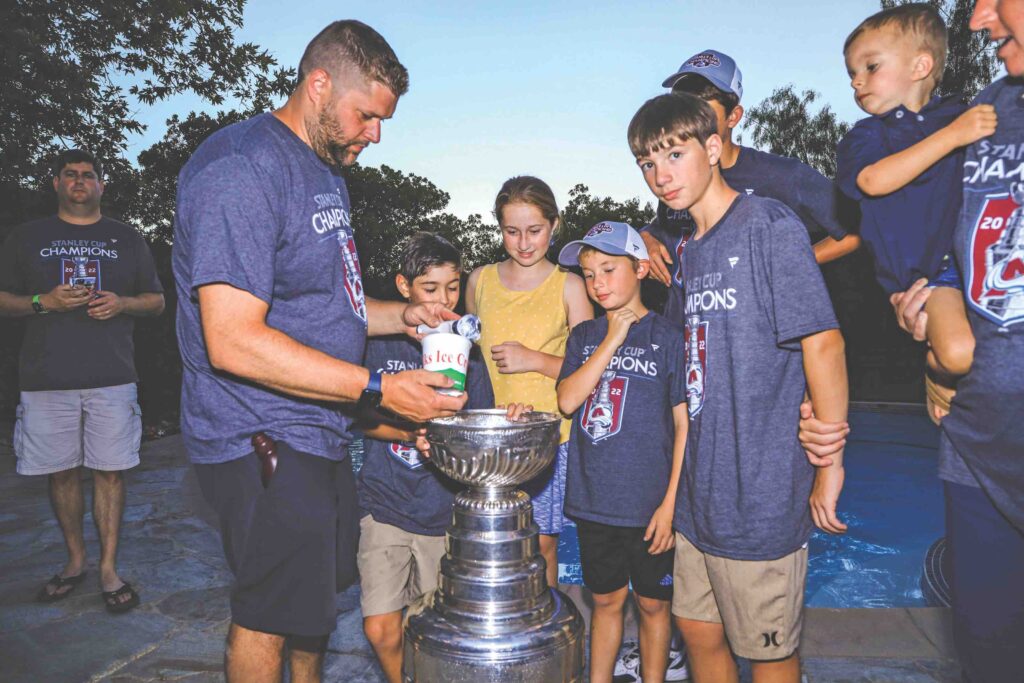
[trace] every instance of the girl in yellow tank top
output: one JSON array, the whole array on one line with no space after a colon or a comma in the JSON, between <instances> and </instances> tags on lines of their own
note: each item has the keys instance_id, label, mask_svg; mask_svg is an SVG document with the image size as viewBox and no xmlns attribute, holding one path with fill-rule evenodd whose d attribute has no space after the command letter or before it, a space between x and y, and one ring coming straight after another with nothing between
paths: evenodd
<instances>
[{"instance_id":1,"label":"girl in yellow tank top","mask_svg":"<svg viewBox=\"0 0 1024 683\"><path fill-rule=\"evenodd\" d=\"M551 188L537 177L521 176L505 181L495 201L494 213L499 225L508 260L478 268L471 274L467 286L466 309L480 318L482 327L479 343L487 365L497 405L520 403L532 405L535 410L558 413L556 383L563 359L569 330L579 322L593 318L593 310L581 278L556 266L546 255L559 221L558 209ZM547 562L547 575L550 586L557 583L557 536L565 522L562 512L570 421L563 418L558 456L550 469L523 487L533 498L534 518L541 531L541 550Z\"/></svg>"}]
</instances>

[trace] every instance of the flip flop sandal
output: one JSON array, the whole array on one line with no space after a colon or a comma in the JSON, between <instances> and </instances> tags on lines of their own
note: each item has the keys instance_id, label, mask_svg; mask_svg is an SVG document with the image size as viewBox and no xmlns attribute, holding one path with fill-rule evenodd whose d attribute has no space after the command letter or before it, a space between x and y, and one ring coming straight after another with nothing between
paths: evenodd
<instances>
[{"instance_id":1,"label":"flip flop sandal","mask_svg":"<svg viewBox=\"0 0 1024 683\"><path fill-rule=\"evenodd\" d=\"M36 597L36 602L47 603L57 602L64 599L73 593L75 589L82 581L85 577L87 572L82 570L78 575L70 577L62 577L59 573L55 575L41 588ZM64 586L68 586L67 590L61 590ZM52 587L52 591L46 590Z\"/></svg>"},{"instance_id":2,"label":"flip flop sandal","mask_svg":"<svg viewBox=\"0 0 1024 683\"><path fill-rule=\"evenodd\" d=\"M113 614L119 614L124 613L136 607L140 604L140 599L138 594L127 581L121 587L113 591L105 591L101 593L107 611ZM119 599L125 595L130 595L129 599L123 601Z\"/></svg>"}]
</instances>

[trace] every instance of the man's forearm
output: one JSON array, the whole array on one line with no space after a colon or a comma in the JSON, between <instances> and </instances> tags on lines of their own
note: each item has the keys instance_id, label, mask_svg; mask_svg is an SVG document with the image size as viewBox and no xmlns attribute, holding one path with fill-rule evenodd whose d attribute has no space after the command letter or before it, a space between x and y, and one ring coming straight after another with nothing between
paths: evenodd
<instances>
[{"instance_id":1,"label":"man's forearm","mask_svg":"<svg viewBox=\"0 0 1024 683\"><path fill-rule=\"evenodd\" d=\"M151 317L160 315L163 311L165 306L165 302L163 294L159 293L143 293L136 296L126 297L120 297L124 306L123 313L140 317Z\"/></svg>"},{"instance_id":2,"label":"man's forearm","mask_svg":"<svg viewBox=\"0 0 1024 683\"><path fill-rule=\"evenodd\" d=\"M21 317L28 316L34 313L32 305L32 296L22 295L17 295L12 293L0 291L0 316L9 317Z\"/></svg>"},{"instance_id":3,"label":"man's forearm","mask_svg":"<svg viewBox=\"0 0 1024 683\"><path fill-rule=\"evenodd\" d=\"M367 322L368 336L380 336L405 333L407 327L402 318L402 314L406 307L405 303L379 300L370 297L366 297Z\"/></svg>"},{"instance_id":4,"label":"man's forearm","mask_svg":"<svg viewBox=\"0 0 1024 683\"><path fill-rule=\"evenodd\" d=\"M848 381L845 357L845 346L841 333L834 329L808 336L802 340L803 361L808 390L815 415L818 419L829 422L845 422L848 414ZM833 467L842 466L842 451L833 456Z\"/></svg>"}]
</instances>

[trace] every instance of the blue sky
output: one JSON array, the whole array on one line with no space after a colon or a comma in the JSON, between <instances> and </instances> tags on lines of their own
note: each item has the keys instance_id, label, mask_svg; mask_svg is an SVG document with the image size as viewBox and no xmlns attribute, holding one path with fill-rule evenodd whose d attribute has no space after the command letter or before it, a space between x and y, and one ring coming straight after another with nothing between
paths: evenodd
<instances>
[{"instance_id":1,"label":"blue sky","mask_svg":"<svg viewBox=\"0 0 1024 683\"><path fill-rule=\"evenodd\" d=\"M593 194L621 199L650 197L626 145L624 132L633 113L646 99L663 91L659 85L687 56L711 47L733 55L744 74L744 105L753 106L785 83L819 91L841 118L852 122L862 115L853 102L840 51L844 38L859 21L880 8L875 0L613 1L578 1L460 2L441 0L383 0L360 4L311 0L295 3L249 0L239 38L259 43L285 65L296 65L307 42L326 24L336 19L357 18L373 26L387 39L410 72L410 91L399 103L395 117L384 124L382 143L364 151L359 160L370 167L382 164L424 176L452 195L450 210L459 215L488 212L499 185L511 175L530 173L547 180L563 205L573 184L586 183ZM196 102L181 97L142 113L151 130L131 147L133 155L163 134L163 120L176 111L187 114Z\"/></svg>"}]
</instances>

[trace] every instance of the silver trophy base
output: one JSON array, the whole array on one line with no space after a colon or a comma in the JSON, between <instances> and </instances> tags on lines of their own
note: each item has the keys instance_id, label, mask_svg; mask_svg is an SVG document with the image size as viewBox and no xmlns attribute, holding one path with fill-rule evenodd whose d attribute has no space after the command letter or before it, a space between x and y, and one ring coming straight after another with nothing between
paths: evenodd
<instances>
[{"instance_id":1,"label":"silver trophy base","mask_svg":"<svg viewBox=\"0 0 1024 683\"><path fill-rule=\"evenodd\" d=\"M575 605L559 590L551 590L553 609L548 619L509 631L502 627L499 633L469 633L464 626L456 627L433 607L435 593L427 593L411 606L406 615L403 667L403 682L412 683L582 683L584 663L583 620Z\"/></svg>"}]
</instances>

